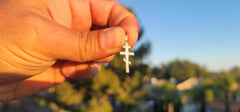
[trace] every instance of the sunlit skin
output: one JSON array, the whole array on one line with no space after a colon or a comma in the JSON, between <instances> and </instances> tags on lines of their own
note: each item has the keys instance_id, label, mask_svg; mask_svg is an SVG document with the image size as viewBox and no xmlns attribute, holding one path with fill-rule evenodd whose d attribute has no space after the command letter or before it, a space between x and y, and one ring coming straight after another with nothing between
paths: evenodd
<instances>
[{"instance_id":1,"label":"sunlit skin","mask_svg":"<svg viewBox=\"0 0 240 112\"><path fill-rule=\"evenodd\" d=\"M4 102L23 98L39 92L52 86L64 82L68 76L69 77L84 81L88 81L92 79L100 69L101 65L100 63L112 61L114 54L119 52L124 44L124 39L125 33L129 35L128 42L133 47L137 39L137 37L139 26L138 22L134 15L126 10L122 5L114 1L108 0L2 0L0 3L0 102Z\"/></svg>"}]
</instances>

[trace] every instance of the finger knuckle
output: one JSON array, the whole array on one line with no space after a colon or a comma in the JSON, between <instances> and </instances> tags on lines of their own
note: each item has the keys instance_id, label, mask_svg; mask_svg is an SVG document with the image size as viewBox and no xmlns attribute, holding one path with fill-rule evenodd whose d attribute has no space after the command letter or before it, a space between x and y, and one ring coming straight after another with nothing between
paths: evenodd
<instances>
[{"instance_id":1,"label":"finger knuckle","mask_svg":"<svg viewBox=\"0 0 240 112\"><path fill-rule=\"evenodd\" d=\"M78 43L77 48L77 54L76 55L78 56L74 56L78 58L77 60L81 61L79 62L84 62L88 61L89 53L90 52L87 44L88 38L86 38L88 34L88 32L80 32L82 33L78 33L78 40L76 41L78 41L77 45Z\"/></svg>"}]
</instances>

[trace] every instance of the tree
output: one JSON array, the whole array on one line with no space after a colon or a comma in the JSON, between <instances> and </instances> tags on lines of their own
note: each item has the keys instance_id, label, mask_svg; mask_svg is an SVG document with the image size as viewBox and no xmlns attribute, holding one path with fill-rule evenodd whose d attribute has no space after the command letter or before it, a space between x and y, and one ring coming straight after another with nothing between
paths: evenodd
<instances>
[{"instance_id":1,"label":"tree","mask_svg":"<svg viewBox=\"0 0 240 112\"><path fill-rule=\"evenodd\" d=\"M180 93L177 89L176 85L164 79L160 80L158 80L161 84L154 86L153 87L149 93L149 95L154 102L154 112L168 112L169 106L168 108L169 104L175 105L174 106L174 111L176 112L180 112L181 102L180 97Z\"/></svg>"},{"instance_id":2,"label":"tree","mask_svg":"<svg viewBox=\"0 0 240 112\"><path fill-rule=\"evenodd\" d=\"M205 77L207 74L206 70L198 65L192 62L184 60L182 61L177 59L177 60L170 62L168 65L164 66L163 66L166 70L166 72L165 77L168 78L173 77L177 79L179 81L185 80L192 77Z\"/></svg>"},{"instance_id":3,"label":"tree","mask_svg":"<svg viewBox=\"0 0 240 112\"><path fill-rule=\"evenodd\" d=\"M141 63L142 63L143 58L147 56L148 56L149 52L150 54L151 47L151 43L150 42L146 42L142 44L138 49L134 51L136 53L134 54L138 54L134 57L136 59L136 63L140 64Z\"/></svg>"},{"instance_id":4,"label":"tree","mask_svg":"<svg viewBox=\"0 0 240 112\"><path fill-rule=\"evenodd\" d=\"M238 88L238 84L235 78L232 74L223 72L219 74L217 78L217 83L216 81L217 88L221 95L222 92L223 94L223 99L225 106L225 112L230 112L229 94L234 91Z\"/></svg>"},{"instance_id":5,"label":"tree","mask_svg":"<svg viewBox=\"0 0 240 112\"><path fill-rule=\"evenodd\" d=\"M199 112L204 112L208 111L206 109L206 104L214 101L214 91L215 85L214 80L211 76L211 78L206 78L201 80L203 81L200 81L198 85L193 88L189 90L186 90L183 92L184 96L187 96L195 101L195 104L200 104L200 108Z\"/></svg>"},{"instance_id":6,"label":"tree","mask_svg":"<svg viewBox=\"0 0 240 112\"><path fill-rule=\"evenodd\" d=\"M164 66L159 68L157 67L152 68L152 73L153 77L155 77L159 79L164 78L168 79L171 77L166 77L167 75L166 76L167 72L167 68L166 70L167 67L163 65Z\"/></svg>"},{"instance_id":7,"label":"tree","mask_svg":"<svg viewBox=\"0 0 240 112\"><path fill-rule=\"evenodd\" d=\"M232 68L229 72L229 73L233 75L238 83L240 83L240 67L239 67L236 66Z\"/></svg>"}]
</instances>

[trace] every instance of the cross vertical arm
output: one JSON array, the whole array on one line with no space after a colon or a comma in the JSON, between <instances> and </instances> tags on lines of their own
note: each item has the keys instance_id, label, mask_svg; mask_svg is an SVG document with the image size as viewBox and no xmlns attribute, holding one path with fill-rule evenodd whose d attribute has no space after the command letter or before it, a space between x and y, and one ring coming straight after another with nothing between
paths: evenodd
<instances>
[{"instance_id":1,"label":"cross vertical arm","mask_svg":"<svg viewBox=\"0 0 240 112\"><path fill-rule=\"evenodd\" d=\"M125 39L125 45L122 47L126 50L125 51L121 51L120 54L121 55L125 55L125 59L124 57L123 60L125 63L125 69L126 73L127 73L131 72L129 70L129 64L131 64L131 62L129 60L129 56L134 56L134 52L131 52L130 49L131 48L128 44L127 39L128 41L128 37L126 34Z\"/></svg>"}]
</instances>

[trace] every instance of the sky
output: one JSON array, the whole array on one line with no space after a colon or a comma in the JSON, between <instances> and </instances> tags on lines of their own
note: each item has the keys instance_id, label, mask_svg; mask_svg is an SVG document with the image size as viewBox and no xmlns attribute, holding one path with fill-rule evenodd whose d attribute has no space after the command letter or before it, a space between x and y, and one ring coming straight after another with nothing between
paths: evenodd
<instances>
[{"instance_id":1,"label":"sky","mask_svg":"<svg viewBox=\"0 0 240 112\"><path fill-rule=\"evenodd\" d=\"M152 46L150 55L144 61L152 66L159 66L167 63L176 59L186 59L196 63L202 66L211 71L216 71L227 70L235 66L240 66L240 5L240 0L115 0L127 7L131 7L136 15L144 31L143 39L136 46L141 45L139 44L147 41L151 42Z\"/></svg>"}]
</instances>

